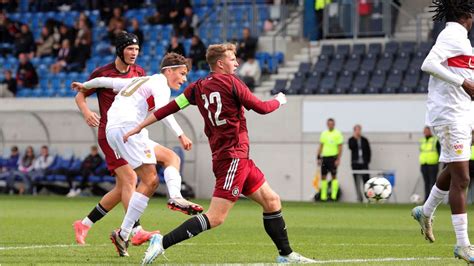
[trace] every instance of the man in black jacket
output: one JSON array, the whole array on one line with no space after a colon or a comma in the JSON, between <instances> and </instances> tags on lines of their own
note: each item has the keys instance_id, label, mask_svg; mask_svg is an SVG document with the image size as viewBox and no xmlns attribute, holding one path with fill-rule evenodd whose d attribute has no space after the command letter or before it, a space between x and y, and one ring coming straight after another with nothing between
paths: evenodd
<instances>
[{"instance_id":1,"label":"man in black jacket","mask_svg":"<svg viewBox=\"0 0 474 266\"><path fill-rule=\"evenodd\" d=\"M368 165L371 159L371 151L369 142L366 138L361 135L361 125L354 125L354 131L353 135L348 141L349 148L351 151L351 165L353 170L369 170ZM370 175L366 174L353 174L358 201L362 202L363 200L362 193L364 184L368 181ZM359 183L362 178L362 184Z\"/></svg>"}]
</instances>

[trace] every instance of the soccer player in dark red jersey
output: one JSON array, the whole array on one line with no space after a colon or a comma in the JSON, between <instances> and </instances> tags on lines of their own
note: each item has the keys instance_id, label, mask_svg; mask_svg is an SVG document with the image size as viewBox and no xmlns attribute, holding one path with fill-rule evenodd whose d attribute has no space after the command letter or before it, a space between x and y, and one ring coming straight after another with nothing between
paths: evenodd
<instances>
[{"instance_id":1,"label":"soccer player in dark red jersey","mask_svg":"<svg viewBox=\"0 0 474 266\"><path fill-rule=\"evenodd\" d=\"M77 244L85 244L85 238L89 230L93 224L102 218L113 208L119 203L123 203L125 210L127 210L129 201L136 186L136 179L130 177L135 176L133 170L124 159L118 158L113 150L107 142L105 131L107 120L107 113L115 98L115 93L109 89L98 88L83 92L78 92L76 96L76 103L83 114L88 125L92 127L98 127L98 142L105 156L108 169L116 175L116 183L114 188L106 194L88 216L81 220L75 221L73 225L75 231ZM130 78L144 76L146 75L145 71L141 66L135 64L139 51L139 43L138 38L133 34L124 32L116 38L116 52L117 56L114 62L98 68L90 75L90 79L98 77L111 77ZM170 193L170 200L167 202L170 209L182 211L187 214L194 214L202 211L202 207L198 205L183 199L180 192L181 182L181 177L179 173L179 158L172 150L160 145L155 151L157 161L163 162L163 166L171 171L165 171L165 177ZM140 245L149 240L151 236L154 232L147 232L141 228L139 221L137 221L132 232L133 236L131 240L133 245ZM85 98L94 93L97 93L100 113L100 117L89 109ZM152 96L148 101L150 110L154 110L154 102ZM121 193L126 190L128 193ZM169 189L171 185L174 189Z\"/></svg>"},{"instance_id":2,"label":"soccer player in dark red jersey","mask_svg":"<svg viewBox=\"0 0 474 266\"><path fill-rule=\"evenodd\" d=\"M152 237L142 263L150 263L167 248L180 242L195 236L204 231L218 226L223 223L241 193L263 206L263 220L265 230L277 247L279 254L276 262L302 263L315 261L292 251L289 242L283 217L281 211L281 204L279 196L274 192L266 181L264 175L249 157L249 142L244 108L253 110L261 114L266 114L274 111L287 101L284 94L280 93L274 99L267 101L262 101L253 95L248 88L234 74L238 65L235 55L235 44L218 44L209 46L205 57L212 71L207 77L189 85L181 95L167 105L161 108L148 117L136 128L124 135L124 141L150 124L182 109L191 104L197 106L205 122L205 134L207 135L212 153L213 169L216 179L213 196L208 211L189 219L174 230L164 236L157 234Z\"/></svg>"}]
</instances>

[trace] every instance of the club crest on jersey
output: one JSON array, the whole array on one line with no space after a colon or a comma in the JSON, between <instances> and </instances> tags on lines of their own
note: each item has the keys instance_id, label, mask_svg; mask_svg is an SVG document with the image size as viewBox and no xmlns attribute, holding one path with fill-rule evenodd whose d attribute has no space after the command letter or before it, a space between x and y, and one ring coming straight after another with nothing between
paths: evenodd
<instances>
[{"instance_id":1,"label":"club crest on jersey","mask_svg":"<svg viewBox=\"0 0 474 266\"><path fill-rule=\"evenodd\" d=\"M462 154L463 150L463 144L461 143L456 143L458 144L454 144L453 146L455 153L459 155Z\"/></svg>"},{"instance_id":2,"label":"club crest on jersey","mask_svg":"<svg viewBox=\"0 0 474 266\"><path fill-rule=\"evenodd\" d=\"M145 155L147 158L151 158L151 153L150 149L148 149L144 151Z\"/></svg>"},{"instance_id":3,"label":"club crest on jersey","mask_svg":"<svg viewBox=\"0 0 474 266\"><path fill-rule=\"evenodd\" d=\"M240 194L239 188L238 187L234 187L232 190L232 194L234 197L238 197Z\"/></svg>"}]
</instances>

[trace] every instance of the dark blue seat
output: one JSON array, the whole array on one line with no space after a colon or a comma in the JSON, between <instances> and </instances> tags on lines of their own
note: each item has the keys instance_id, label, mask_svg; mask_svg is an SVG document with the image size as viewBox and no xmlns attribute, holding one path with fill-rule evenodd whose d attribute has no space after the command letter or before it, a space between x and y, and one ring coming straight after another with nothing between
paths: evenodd
<instances>
[{"instance_id":1,"label":"dark blue seat","mask_svg":"<svg viewBox=\"0 0 474 266\"><path fill-rule=\"evenodd\" d=\"M341 73L337 81L335 89L333 91L334 94L344 94L348 91L352 84L353 76L352 72L348 71L345 71Z\"/></svg>"},{"instance_id":2,"label":"dark blue seat","mask_svg":"<svg viewBox=\"0 0 474 266\"><path fill-rule=\"evenodd\" d=\"M414 53L415 52L416 44L415 42L408 41L406 42L402 42L400 46L400 52L404 52L410 55Z\"/></svg>"},{"instance_id":3,"label":"dark blue seat","mask_svg":"<svg viewBox=\"0 0 474 266\"><path fill-rule=\"evenodd\" d=\"M399 92L402 93L410 93L414 92L415 88L418 86L420 71L412 69L411 69L407 71L401 87Z\"/></svg>"},{"instance_id":4,"label":"dark blue seat","mask_svg":"<svg viewBox=\"0 0 474 266\"><path fill-rule=\"evenodd\" d=\"M279 93L280 92L286 92L287 79L279 79L277 80L276 81L274 87L271 91L271 94L274 95Z\"/></svg>"},{"instance_id":5,"label":"dark blue seat","mask_svg":"<svg viewBox=\"0 0 474 266\"><path fill-rule=\"evenodd\" d=\"M353 45L352 54L363 56L366 52L366 45L364 44L355 44Z\"/></svg>"},{"instance_id":6,"label":"dark blue seat","mask_svg":"<svg viewBox=\"0 0 474 266\"><path fill-rule=\"evenodd\" d=\"M310 62L301 62L298 69L298 75L304 76L304 77L308 76L311 71L312 65Z\"/></svg>"},{"instance_id":7,"label":"dark blue seat","mask_svg":"<svg viewBox=\"0 0 474 266\"><path fill-rule=\"evenodd\" d=\"M417 93L428 93L428 88L429 78L430 78L429 74L425 73L423 73L419 82L418 86L415 91Z\"/></svg>"},{"instance_id":8,"label":"dark blue seat","mask_svg":"<svg viewBox=\"0 0 474 266\"><path fill-rule=\"evenodd\" d=\"M373 43L369 44L369 45L367 53L369 53L377 55L381 54L382 50L382 44L380 43Z\"/></svg>"},{"instance_id":9,"label":"dark blue seat","mask_svg":"<svg viewBox=\"0 0 474 266\"><path fill-rule=\"evenodd\" d=\"M318 57L318 61L315 64L313 70L314 71L321 72L321 73L326 71L329 64L329 57L326 55L321 55Z\"/></svg>"},{"instance_id":10,"label":"dark blue seat","mask_svg":"<svg viewBox=\"0 0 474 266\"><path fill-rule=\"evenodd\" d=\"M295 77L290 83L290 84L287 90L287 94L291 94L293 95L300 94L300 93L303 88L305 77Z\"/></svg>"},{"instance_id":11,"label":"dark blue seat","mask_svg":"<svg viewBox=\"0 0 474 266\"><path fill-rule=\"evenodd\" d=\"M346 44L341 44L337 46L336 51L336 55L340 55L344 57L347 57L349 55L350 51L350 45Z\"/></svg>"},{"instance_id":12,"label":"dark blue seat","mask_svg":"<svg viewBox=\"0 0 474 266\"><path fill-rule=\"evenodd\" d=\"M364 70L361 70L356 74L351 87L349 91L349 93L354 94L358 94L363 93L368 85L369 80L369 76L370 77L368 72Z\"/></svg>"},{"instance_id":13,"label":"dark blue seat","mask_svg":"<svg viewBox=\"0 0 474 266\"><path fill-rule=\"evenodd\" d=\"M410 57L408 53L404 52L400 52L397 56L394 62L392 67L393 69L397 69L401 71L403 71L407 70L410 62Z\"/></svg>"},{"instance_id":14,"label":"dark blue seat","mask_svg":"<svg viewBox=\"0 0 474 266\"><path fill-rule=\"evenodd\" d=\"M393 54L392 54L385 52L384 52L381 57L378 61L376 67L376 69L385 71L389 71L391 69L393 61Z\"/></svg>"},{"instance_id":15,"label":"dark blue seat","mask_svg":"<svg viewBox=\"0 0 474 266\"><path fill-rule=\"evenodd\" d=\"M380 89L384 87L386 79L386 72L380 69L377 69L373 74L370 80L368 92L367 90L366 93L377 93L381 90Z\"/></svg>"},{"instance_id":16,"label":"dark blue seat","mask_svg":"<svg viewBox=\"0 0 474 266\"><path fill-rule=\"evenodd\" d=\"M384 53L388 53L392 54L392 55L397 53L399 49L399 43L394 41L392 41L385 44L385 46Z\"/></svg>"},{"instance_id":17,"label":"dark blue seat","mask_svg":"<svg viewBox=\"0 0 474 266\"><path fill-rule=\"evenodd\" d=\"M344 65L344 70L350 71L351 72L355 72L359 70L361 63L361 56L357 54L351 54L349 58L346 61Z\"/></svg>"},{"instance_id":18,"label":"dark blue seat","mask_svg":"<svg viewBox=\"0 0 474 266\"><path fill-rule=\"evenodd\" d=\"M345 57L339 54L336 54L331 61L328 67L328 68L330 71L339 72L342 70L345 60Z\"/></svg>"},{"instance_id":19,"label":"dark blue seat","mask_svg":"<svg viewBox=\"0 0 474 266\"><path fill-rule=\"evenodd\" d=\"M376 54L368 53L363 60L360 66L362 70L368 71L370 72L374 70L376 65L377 59L377 58Z\"/></svg>"},{"instance_id":20,"label":"dark blue seat","mask_svg":"<svg viewBox=\"0 0 474 266\"><path fill-rule=\"evenodd\" d=\"M301 93L302 94L312 94L316 93L317 89L318 89L321 78L321 75L317 72L313 72L308 78L305 82L304 85L303 89Z\"/></svg>"},{"instance_id":21,"label":"dark blue seat","mask_svg":"<svg viewBox=\"0 0 474 266\"><path fill-rule=\"evenodd\" d=\"M335 49L334 45L323 45L321 49L321 55L324 55L328 57L332 57L334 55Z\"/></svg>"},{"instance_id":22,"label":"dark blue seat","mask_svg":"<svg viewBox=\"0 0 474 266\"><path fill-rule=\"evenodd\" d=\"M401 71L397 69L393 69L389 74L384 88L382 91L382 93L396 93L401 86L403 78L403 71Z\"/></svg>"}]
</instances>

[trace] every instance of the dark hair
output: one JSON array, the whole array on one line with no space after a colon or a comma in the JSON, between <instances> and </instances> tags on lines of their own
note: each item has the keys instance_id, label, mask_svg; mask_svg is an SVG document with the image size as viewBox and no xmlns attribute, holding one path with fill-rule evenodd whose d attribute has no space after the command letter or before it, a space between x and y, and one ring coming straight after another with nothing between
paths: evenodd
<instances>
[{"instance_id":1,"label":"dark hair","mask_svg":"<svg viewBox=\"0 0 474 266\"><path fill-rule=\"evenodd\" d=\"M187 60L185 57L179 54L172 52L170 52L165 55L161 62L160 68L162 73L164 71L163 68L171 66L176 66L185 65L188 71L189 71L190 68Z\"/></svg>"},{"instance_id":2,"label":"dark hair","mask_svg":"<svg viewBox=\"0 0 474 266\"><path fill-rule=\"evenodd\" d=\"M461 19L466 19L471 17L471 13L474 13L474 5L472 0L433 0L432 3L431 8L435 8L430 11L435 13L433 16L433 21L442 21L445 19L446 22L457 22Z\"/></svg>"},{"instance_id":3,"label":"dark hair","mask_svg":"<svg viewBox=\"0 0 474 266\"><path fill-rule=\"evenodd\" d=\"M16 146L12 146L11 149L12 153L14 150L14 152L18 152L18 147Z\"/></svg>"},{"instance_id":4,"label":"dark hair","mask_svg":"<svg viewBox=\"0 0 474 266\"><path fill-rule=\"evenodd\" d=\"M331 122L335 122L336 121L332 118L328 118L327 121L328 122L333 121Z\"/></svg>"},{"instance_id":5,"label":"dark hair","mask_svg":"<svg viewBox=\"0 0 474 266\"><path fill-rule=\"evenodd\" d=\"M139 40L137 36L135 34L126 32L127 31L121 31L123 32L119 33L114 42L116 49L116 54L122 61L124 63L128 65L124 58L124 50L127 46L134 45L139 45Z\"/></svg>"}]
</instances>

